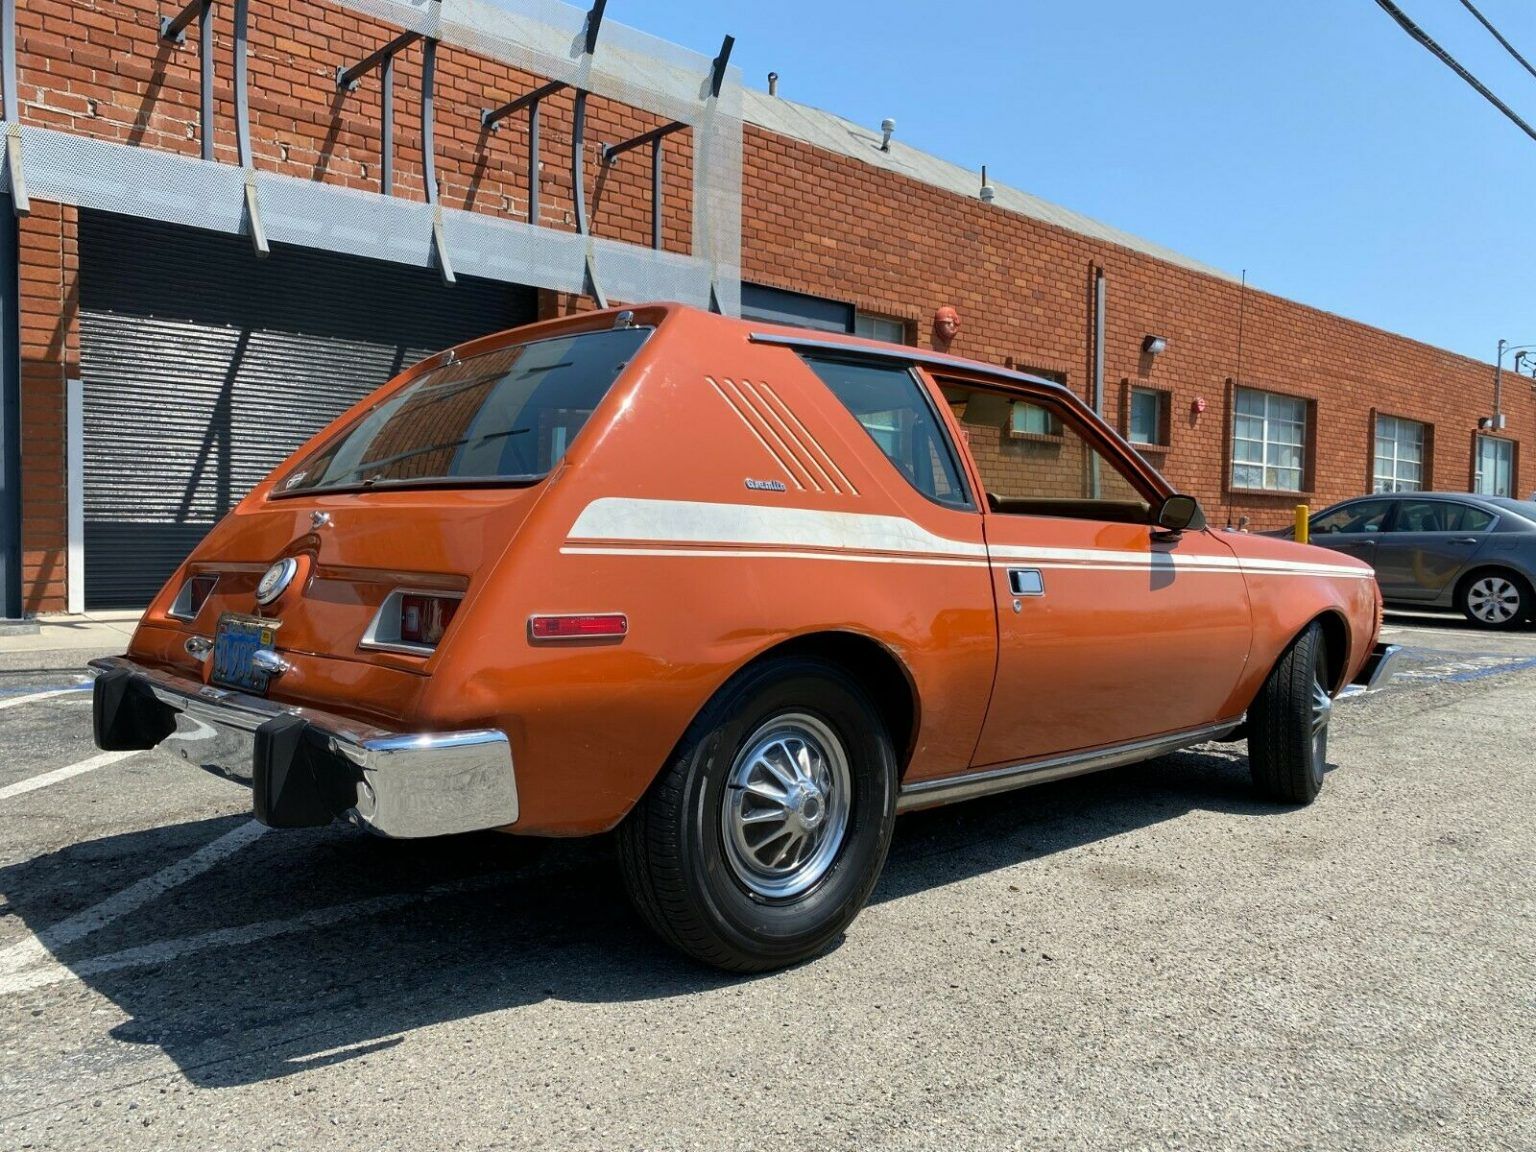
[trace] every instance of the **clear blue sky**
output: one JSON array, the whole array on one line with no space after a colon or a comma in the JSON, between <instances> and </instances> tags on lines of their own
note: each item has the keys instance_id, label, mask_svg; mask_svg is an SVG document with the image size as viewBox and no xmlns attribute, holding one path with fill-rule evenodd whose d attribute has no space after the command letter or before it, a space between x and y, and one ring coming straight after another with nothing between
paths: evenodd
<instances>
[{"instance_id":1,"label":"clear blue sky","mask_svg":"<svg viewBox=\"0 0 1536 1152\"><path fill-rule=\"evenodd\" d=\"M733 58L750 86L764 89L769 70L780 73L780 94L871 126L893 117L900 140L1013 185L1178 250L1284 296L1491 362L1497 339L1536 343L1536 143L1397 27L1372 0L1295 0L1225 3L1208 0L1060 0L840 3L833 0L668 0L667 4L609 7L608 16L712 56L726 31L737 37ZM1528 121L1536 125L1536 83L1455 0L1396 0L1401 8ZM1475 0L1525 57L1536 63L1536 7L1527 0Z\"/></svg>"}]
</instances>

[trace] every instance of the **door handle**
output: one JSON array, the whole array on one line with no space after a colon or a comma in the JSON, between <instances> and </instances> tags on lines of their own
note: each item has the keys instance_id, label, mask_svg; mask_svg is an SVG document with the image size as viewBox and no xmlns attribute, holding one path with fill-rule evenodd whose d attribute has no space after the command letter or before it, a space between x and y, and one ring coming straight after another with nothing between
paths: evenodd
<instances>
[{"instance_id":1,"label":"door handle","mask_svg":"<svg viewBox=\"0 0 1536 1152\"><path fill-rule=\"evenodd\" d=\"M1044 592L1042 572L1038 569L1032 568L1009 568L1008 575L1010 589L1015 596L1043 596Z\"/></svg>"},{"instance_id":2,"label":"door handle","mask_svg":"<svg viewBox=\"0 0 1536 1152\"><path fill-rule=\"evenodd\" d=\"M1479 541L1477 537L1463 537L1453 539L1451 542L1455 544L1477 544Z\"/></svg>"}]
</instances>

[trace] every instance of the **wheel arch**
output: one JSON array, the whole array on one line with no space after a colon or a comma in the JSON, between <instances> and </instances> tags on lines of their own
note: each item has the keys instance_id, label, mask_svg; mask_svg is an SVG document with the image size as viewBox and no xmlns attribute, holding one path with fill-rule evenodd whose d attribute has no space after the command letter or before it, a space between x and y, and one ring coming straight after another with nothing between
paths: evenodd
<instances>
[{"instance_id":1,"label":"wheel arch","mask_svg":"<svg viewBox=\"0 0 1536 1152\"><path fill-rule=\"evenodd\" d=\"M1335 695L1345 687L1345 679L1349 662L1351 634L1347 618L1338 610L1328 609L1317 615L1290 640L1287 648L1314 623L1321 627L1325 644L1325 653L1330 687Z\"/></svg>"},{"instance_id":2,"label":"wheel arch","mask_svg":"<svg viewBox=\"0 0 1536 1152\"><path fill-rule=\"evenodd\" d=\"M727 682L769 660L792 656L820 658L843 668L856 678L869 692L871 701L887 724L898 759L900 776L904 776L914 750L921 717L920 696L909 670L896 654L880 642L860 633L838 630L824 630L790 637L760 652L736 670Z\"/></svg>"}]
</instances>

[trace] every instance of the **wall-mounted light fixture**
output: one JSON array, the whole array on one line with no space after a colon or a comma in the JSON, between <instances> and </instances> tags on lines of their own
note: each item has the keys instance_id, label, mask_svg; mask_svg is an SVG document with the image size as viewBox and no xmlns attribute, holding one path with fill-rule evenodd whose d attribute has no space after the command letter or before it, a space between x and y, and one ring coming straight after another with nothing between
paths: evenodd
<instances>
[{"instance_id":1,"label":"wall-mounted light fixture","mask_svg":"<svg viewBox=\"0 0 1536 1152\"><path fill-rule=\"evenodd\" d=\"M882 141L880 147L881 151L888 152L891 138L896 126L894 119L887 118L882 121L881 127L882 133Z\"/></svg>"},{"instance_id":2,"label":"wall-mounted light fixture","mask_svg":"<svg viewBox=\"0 0 1536 1152\"><path fill-rule=\"evenodd\" d=\"M1160 354L1168 348L1168 342L1166 337L1148 334L1144 339L1142 346L1142 352L1155 356Z\"/></svg>"}]
</instances>

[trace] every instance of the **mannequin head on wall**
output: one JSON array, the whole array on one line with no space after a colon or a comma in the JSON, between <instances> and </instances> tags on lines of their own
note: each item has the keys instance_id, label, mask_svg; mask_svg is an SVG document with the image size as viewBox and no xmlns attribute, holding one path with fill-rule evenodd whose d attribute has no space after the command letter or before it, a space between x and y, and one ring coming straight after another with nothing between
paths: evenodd
<instances>
[{"instance_id":1,"label":"mannequin head on wall","mask_svg":"<svg viewBox=\"0 0 1536 1152\"><path fill-rule=\"evenodd\" d=\"M962 325L957 309L949 305L943 305L936 310L933 317L932 338L933 347L940 352L948 351L951 344L957 336Z\"/></svg>"}]
</instances>

